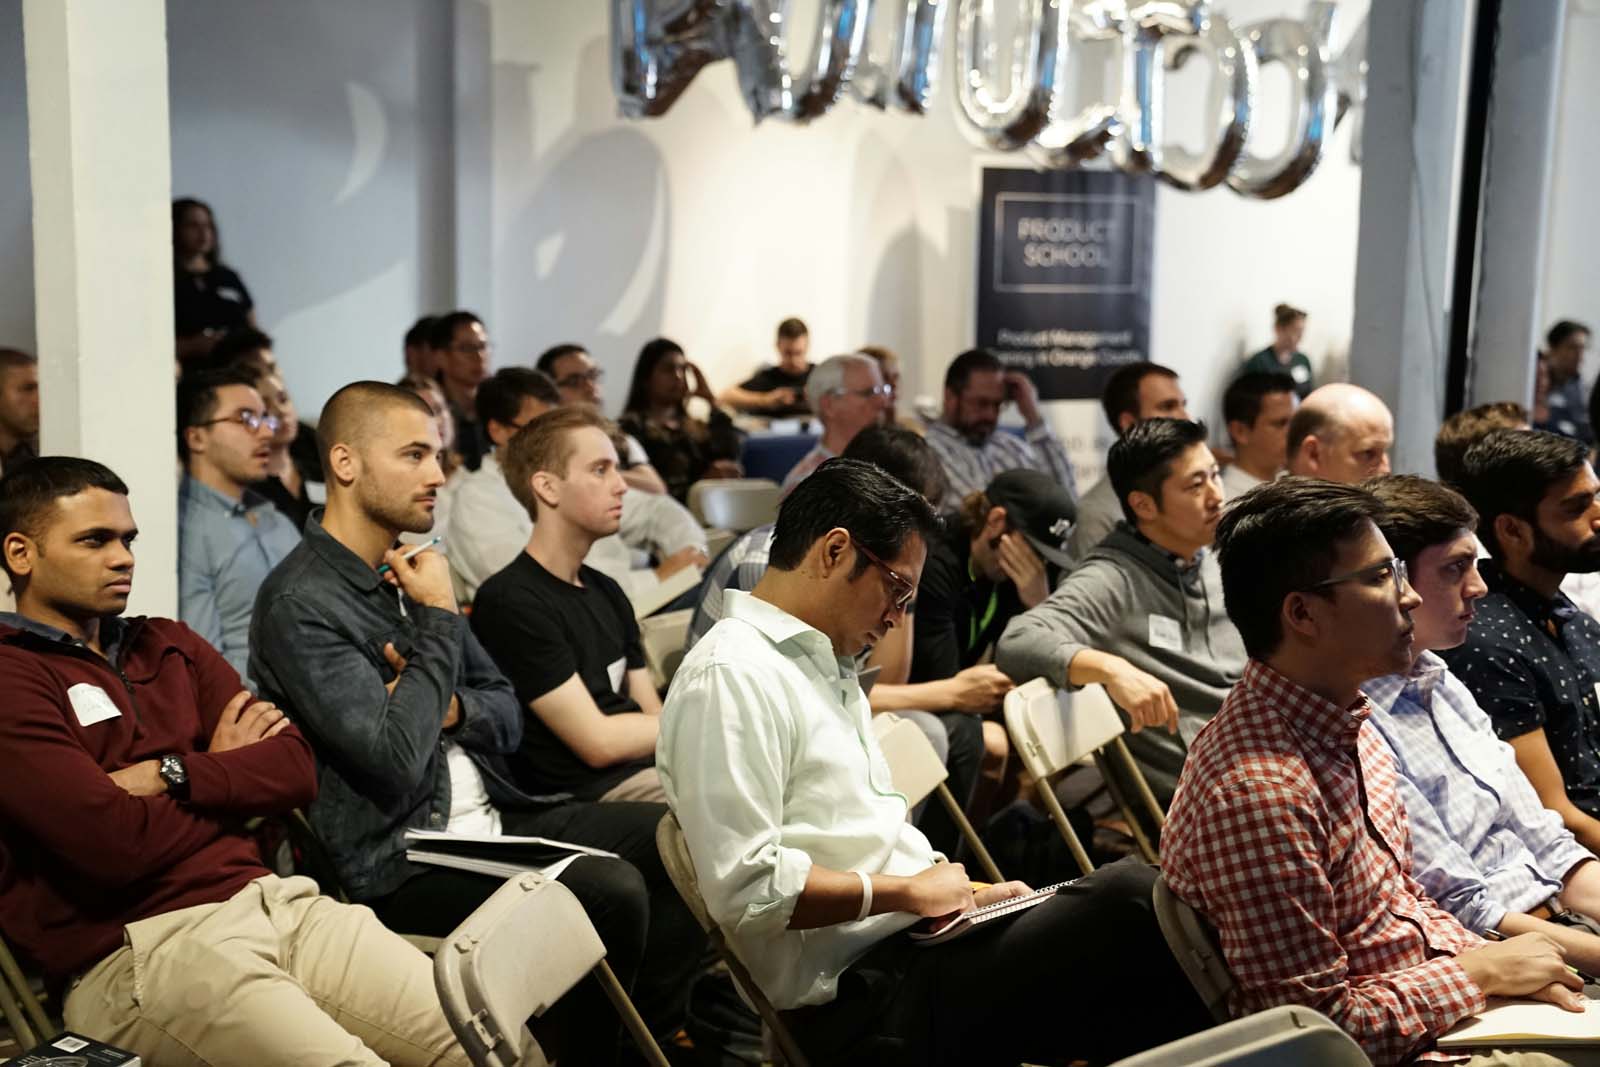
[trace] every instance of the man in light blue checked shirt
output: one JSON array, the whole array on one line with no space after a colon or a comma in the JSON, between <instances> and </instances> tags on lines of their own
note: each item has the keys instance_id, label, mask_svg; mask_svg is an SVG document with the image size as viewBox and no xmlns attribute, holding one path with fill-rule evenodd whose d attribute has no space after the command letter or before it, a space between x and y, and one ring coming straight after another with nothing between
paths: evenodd
<instances>
[{"instance_id":1,"label":"man in light blue checked shirt","mask_svg":"<svg viewBox=\"0 0 1600 1067\"><path fill-rule=\"evenodd\" d=\"M1565 829L1559 815L1543 806L1508 745L1497 738L1486 713L1435 652L1463 644L1477 602L1488 591L1477 570L1476 514L1463 497L1443 485L1413 476L1386 476L1365 483L1389 511L1381 527L1390 545L1408 567L1410 582L1424 600L1413 614L1415 659L1408 674L1379 677L1362 686L1375 708L1370 719L1396 756L1400 791L1411 824L1413 872L1428 894L1475 932L1508 935L1540 930L1564 946L1569 962L1590 973L1600 970L1600 862Z\"/></svg>"}]
</instances>

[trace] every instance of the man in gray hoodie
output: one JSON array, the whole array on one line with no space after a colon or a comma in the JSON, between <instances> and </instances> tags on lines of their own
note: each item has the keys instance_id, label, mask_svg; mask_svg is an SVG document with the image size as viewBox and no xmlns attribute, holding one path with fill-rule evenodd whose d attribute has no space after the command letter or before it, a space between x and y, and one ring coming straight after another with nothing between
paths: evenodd
<instances>
[{"instance_id":1,"label":"man in gray hoodie","mask_svg":"<svg viewBox=\"0 0 1600 1067\"><path fill-rule=\"evenodd\" d=\"M1157 418L1134 425L1109 449L1108 473L1125 517L1044 602L1014 619L997 645L996 664L1018 684L1042 675L1061 689L1101 683L1131 723L1130 749L1163 804L1170 798L1186 752L1186 741L1217 711L1230 687L1241 677L1247 656L1241 638L1224 610L1220 570L1210 548L1224 499L1218 467L1207 445L1204 425L1186 420Z\"/></svg>"}]
</instances>

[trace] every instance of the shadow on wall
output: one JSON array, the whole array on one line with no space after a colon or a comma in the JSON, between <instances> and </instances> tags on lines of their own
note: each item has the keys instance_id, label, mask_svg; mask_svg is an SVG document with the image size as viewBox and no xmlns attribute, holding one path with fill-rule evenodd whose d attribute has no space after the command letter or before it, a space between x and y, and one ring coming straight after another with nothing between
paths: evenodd
<instances>
[{"instance_id":1,"label":"shadow on wall","mask_svg":"<svg viewBox=\"0 0 1600 1067\"><path fill-rule=\"evenodd\" d=\"M518 139L506 148L512 159L540 174L531 194L497 233L497 321L490 329L513 345L501 362L532 362L548 345L569 341L586 345L608 374L607 408L620 410L639 347L663 331L667 260L673 234L667 176L661 152L650 138L628 125L615 125L593 136L565 133L546 147L540 144L535 124L534 95L540 91L539 69L501 62L495 70L496 127ZM606 41L599 37L584 47L575 89L572 128L583 129L611 122L612 102Z\"/></svg>"}]
</instances>

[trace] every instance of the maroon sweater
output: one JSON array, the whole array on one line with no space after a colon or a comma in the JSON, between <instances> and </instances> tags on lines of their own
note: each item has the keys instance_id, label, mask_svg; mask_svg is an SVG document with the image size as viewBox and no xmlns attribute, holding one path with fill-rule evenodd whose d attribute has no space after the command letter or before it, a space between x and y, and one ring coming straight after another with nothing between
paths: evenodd
<instances>
[{"instance_id":1,"label":"maroon sweater","mask_svg":"<svg viewBox=\"0 0 1600 1067\"><path fill-rule=\"evenodd\" d=\"M0 623L0 818L0 930L55 981L87 968L122 945L125 924L194 905L222 902L268 871L241 823L248 816L281 812L309 804L316 792L314 761L307 742L293 726L266 741L216 754L204 752L224 705L243 688L238 675L212 647L183 624L169 619L130 619L111 663L76 642L57 640ZM187 803L165 795L133 798L112 780L107 773L169 753L183 754L192 790ZM120 713L96 722L95 706L106 707L93 690L103 693Z\"/></svg>"}]
</instances>

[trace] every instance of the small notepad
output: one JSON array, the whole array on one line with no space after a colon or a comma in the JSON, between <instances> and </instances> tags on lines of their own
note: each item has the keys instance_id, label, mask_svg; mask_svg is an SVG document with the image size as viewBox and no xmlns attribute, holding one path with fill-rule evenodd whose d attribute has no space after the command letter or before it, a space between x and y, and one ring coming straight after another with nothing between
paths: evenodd
<instances>
[{"instance_id":1,"label":"small notepad","mask_svg":"<svg viewBox=\"0 0 1600 1067\"><path fill-rule=\"evenodd\" d=\"M1491 998L1487 1009L1481 1014L1464 1019L1436 1042L1440 1049L1477 1048L1505 1045L1527 1046L1600 1045L1600 1001L1595 998L1600 989L1590 985L1585 991L1587 1010L1582 1013L1571 1012L1543 1001Z\"/></svg>"},{"instance_id":2,"label":"small notepad","mask_svg":"<svg viewBox=\"0 0 1600 1067\"><path fill-rule=\"evenodd\" d=\"M947 942L971 932L995 920L1030 909L1053 897L1061 889L1077 880L1069 880L1039 889L1029 894L1000 901L964 913L937 930L932 932L912 930L908 936L920 947L929 947Z\"/></svg>"}]
</instances>

